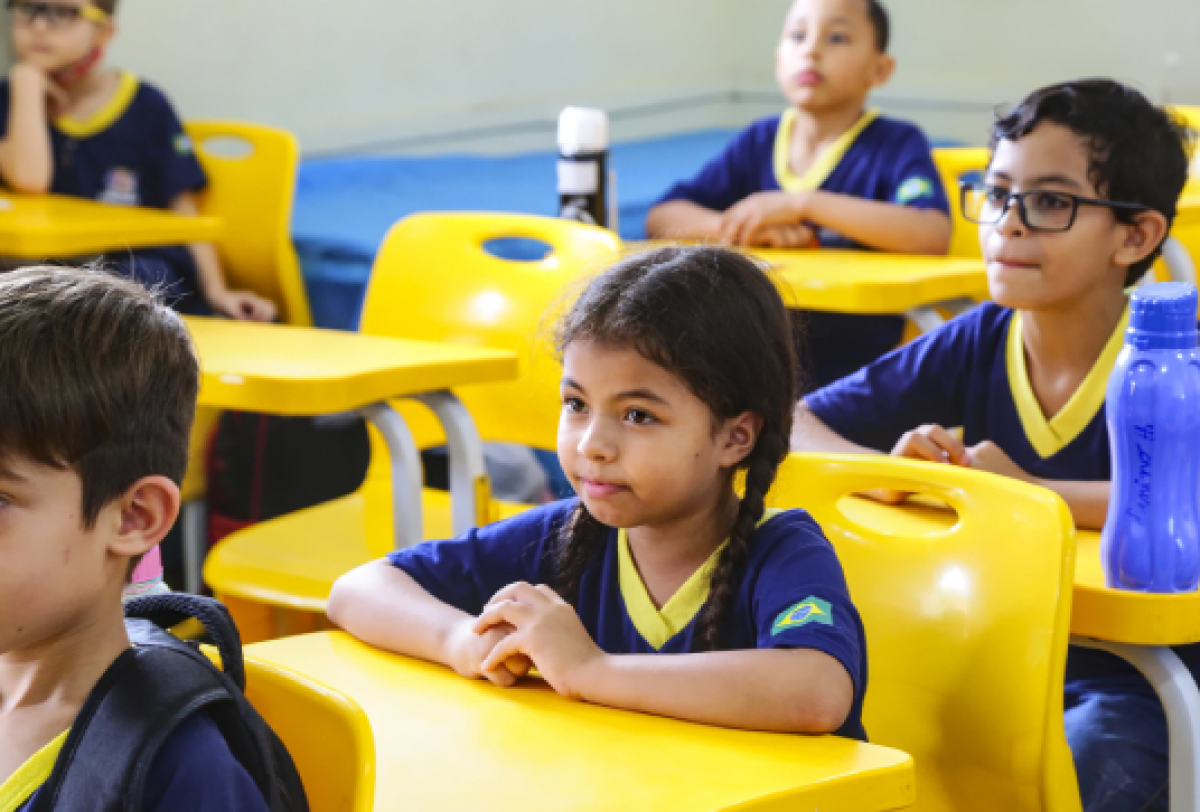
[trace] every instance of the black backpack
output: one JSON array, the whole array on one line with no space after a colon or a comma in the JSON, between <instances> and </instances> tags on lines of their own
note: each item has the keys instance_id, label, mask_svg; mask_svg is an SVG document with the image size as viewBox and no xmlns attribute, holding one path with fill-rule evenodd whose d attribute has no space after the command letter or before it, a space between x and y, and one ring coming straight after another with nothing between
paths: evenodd
<instances>
[{"instance_id":1,"label":"black backpack","mask_svg":"<svg viewBox=\"0 0 1200 812\"><path fill-rule=\"evenodd\" d=\"M49 779L39 790L30 812L141 812L147 775L162 744L182 723L197 713L206 713L216 723L234 756L259 788L271 812L307 812L308 806L301 779L284 745L244 697L245 672L239 635L225 607L215 600L179 593L142 597L125 604L126 626L134 647L122 653L106 671L85 702L68 735ZM214 666L195 644L183 642L165 630L191 618L201 621L221 654L224 673Z\"/></svg>"}]
</instances>

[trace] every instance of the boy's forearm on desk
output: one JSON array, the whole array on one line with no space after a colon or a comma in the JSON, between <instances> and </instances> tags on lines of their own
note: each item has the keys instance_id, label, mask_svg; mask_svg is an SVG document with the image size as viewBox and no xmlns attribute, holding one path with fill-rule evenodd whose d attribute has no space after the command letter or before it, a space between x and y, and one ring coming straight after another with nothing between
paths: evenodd
<instances>
[{"instance_id":1,"label":"boy's forearm on desk","mask_svg":"<svg viewBox=\"0 0 1200 812\"><path fill-rule=\"evenodd\" d=\"M579 681L578 697L592 703L662 715L707 724L748 729L819 734L832 732L842 726L853 704L854 690L849 674L837 660L821 651L802 649L762 649L674 655L606 655Z\"/></svg>"},{"instance_id":2,"label":"boy's forearm on desk","mask_svg":"<svg viewBox=\"0 0 1200 812\"><path fill-rule=\"evenodd\" d=\"M792 451L878 455L882 452L859 445L839 435L819 418L801 401L796 407L790 445Z\"/></svg>"},{"instance_id":3,"label":"boy's forearm on desk","mask_svg":"<svg viewBox=\"0 0 1200 812\"><path fill-rule=\"evenodd\" d=\"M805 203L805 219L860 243L881 251L938 255L946 253L950 246L951 224L949 217L940 211L923 210L877 201L819 191L810 193Z\"/></svg>"},{"instance_id":4,"label":"boy's forearm on desk","mask_svg":"<svg viewBox=\"0 0 1200 812\"><path fill-rule=\"evenodd\" d=\"M646 224L647 236L653 239L715 239L719 236L721 224L721 213L684 200L672 200L658 205L651 209L647 217Z\"/></svg>"}]
</instances>

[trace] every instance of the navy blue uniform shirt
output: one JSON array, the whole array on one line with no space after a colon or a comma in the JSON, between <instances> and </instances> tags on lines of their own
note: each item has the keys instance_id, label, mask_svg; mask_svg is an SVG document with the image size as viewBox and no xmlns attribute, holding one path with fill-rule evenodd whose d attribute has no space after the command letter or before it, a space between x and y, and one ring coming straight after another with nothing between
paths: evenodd
<instances>
[{"instance_id":1,"label":"navy blue uniform shirt","mask_svg":"<svg viewBox=\"0 0 1200 812\"><path fill-rule=\"evenodd\" d=\"M746 570L739 587L726 644L729 649L806 648L819 650L840 661L852 678L855 692L851 713L836 734L866 740L860 714L867 682L866 646L862 623L850 597L837 556L816 523L805 511L778 512L761 523L752 541ZM477 616L498 590L517 581L539 584L548 582L550 556L560 528L578 502L573 499L547 505L447 541L428 542L389 555L389 559L437 599ZM605 547L583 575L577 607L582 623L600 648L611 654L687 653L692 650L696 615L708 593L707 571L704 567L659 611L650 600L631 560L623 533L611 530Z\"/></svg>"},{"instance_id":2,"label":"navy blue uniform shirt","mask_svg":"<svg viewBox=\"0 0 1200 812\"><path fill-rule=\"evenodd\" d=\"M912 124L879 116L867 123L819 186L821 190L859 198L949 213L949 204L924 134ZM724 211L757 192L796 189L803 180L795 177L787 165L790 126L797 112L793 108L783 114L759 119L737 136L724 151L705 166L694 178L676 184L658 201L686 200L715 211ZM900 316L865 316L809 311L807 329L812 358L811 380L820 387L850 374L900 344L904 322ZM817 235L823 248L864 248L836 232L820 228Z\"/></svg>"}]
</instances>

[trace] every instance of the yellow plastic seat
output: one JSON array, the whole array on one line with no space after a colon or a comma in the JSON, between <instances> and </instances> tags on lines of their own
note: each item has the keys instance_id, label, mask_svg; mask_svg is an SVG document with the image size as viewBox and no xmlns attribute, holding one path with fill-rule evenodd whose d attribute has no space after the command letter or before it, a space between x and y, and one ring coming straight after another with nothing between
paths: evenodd
<instances>
[{"instance_id":1,"label":"yellow plastic seat","mask_svg":"<svg viewBox=\"0 0 1200 812\"><path fill-rule=\"evenodd\" d=\"M966 220L963 215L961 205L960 180L967 174L985 171L991 155L987 148L936 148L932 150L934 162L939 172L949 202L953 228L951 246L948 254L952 256L974 258L983 257L979 242L977 225Z\"/></svg>"},{"instance_id":2,"label":"yellow plastic seat","mask_svg":"<svg viewBox=\"0 0 1200 812\"><path fill-rule=\"evenodd\" d=\"M299 262L289 235L298 163L298 147L294 137L285 131L263 125L218 121L192 121L185 126L208 179L208 186L197 198L201 213L218 217L222 223L221 236L215 243L229 287L252 290L276 303L282 322L300 326L311 326L311 316ZM189 546L202 548L206 540L194 538L204 533L205 457L207 441L221 413L215 409L200 409L196 414L189 451L189 464L181 489L185 507L184 524Z\"/></svg>"},{"instance_id":3,"label":"yellow plastic seat","mask_svg":"<svg viewBox=\"0 0 1200 812\"><path fill-rule=\"evenodd\" d=\"M1051 492L1009 479L955 467L887 458L794 454L785 463L767 502L776 507L803 507L813 515L837 551L865 626L869 653L869 681L863 719L870 741L911 753L918 769L916 810L1078 812L1080 805L1075 774L1063 727L1063 684L1069 629L1075 548L1073 523L1065 504ZM890 506L850 495L878 487L923 493L922 503Z\"/></svg>"},{"instance_id":4,"label":"yellow plastic seat","mask_svg":"<svg viewBox=\"0 0 1200 812\"><path fill-rule=\"evenodd\" d=\"M375 741L368 718L356 702L341 692L294 671L256 659L251 652L245 658L247 681L246 697L285 744L300 774L312 812L370 812L374 807L376 763Z\"/></svg>"},{"instance_id":5,"label":"yellow plastic seat","mask_svg":"<svg viewBox=\"0 0 1200 812\"><path fill-rule=\"evenodd\" d=\"M517 351L522 371L517 382L464 387L454 390L470 412L483 441L512 442L548 450L555 449L559 408L559 373L546 340L547 310L553 310L573 284L612 263L620 255L617 237L605 230L551 218L524 215L450 213L413 215L394 226L380 248L364 303L361 327L363 333ZM379 557L392 549L392 500L388 454L381 440L373 436L371 466L359 494L246 528L226 538L213 550L204 573L217 595L229 605L245 640L251 641L322 628L325 600L335 579L353 567ZM551 250L542 260L529 262L500 259L483 248L487 242L502 237L521 237L545 242ZM442 430L424 406L403 400L396 404L422 448L443 442ZM430 538L452 536L447 493L425 490L423 501L425 535ZM523 506L494 503L491 518L512 515Z\"/></svg>"}]
</instances>

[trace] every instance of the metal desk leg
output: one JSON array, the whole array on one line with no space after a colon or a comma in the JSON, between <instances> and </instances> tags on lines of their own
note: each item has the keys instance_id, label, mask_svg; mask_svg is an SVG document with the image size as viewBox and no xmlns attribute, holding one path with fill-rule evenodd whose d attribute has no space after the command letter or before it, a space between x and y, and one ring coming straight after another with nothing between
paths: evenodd
<instances>
[{"instance_id":1,"label":"metal desk leg","mask_svg":"<svg viewBox=\"0 0 1200 812\"><path fill-rule=\"evenodd\" d=\"M421 497L423 474L419 453L414 438L401 416L386 401L359 409L358 413L373 424L385 440L390 454L392 479L395 547L401 549L413 546L422 540L423 532Z\"/></svg>"},{"instance_id":2,"label":"metal desk leg","mask_svg":"<svg viewBox=\"0 0 1200 812\"><path fill-rule=\"evenodd\" d=\"M1162 255L1172 281L1196 285L1197 280L1196 271L1187 249L1174 237L1168 237L1162 248Z\"/></svg>"},{"instance_id":3,"label":"metal desk leg","mask_svg":"<svg viewBox=\"0 0 1200 812\"><path fill-rule=\"evenodd\" d=\"M1071 643L1113 653L1130 663L1144 675L1154 688L1164 707L1169 729L1169 767L1170 771L1169 808L1175 812L1200 812L1200 727L1200 692L1191 674L1170 647L1142 646L1119 644L1074 636Z\"/></svg>"},{"instance_id":4,"label":"metal desk leg","mask_svg":"<svg viewBox=\"0 0 1200 812\"><path fill-rule=\"evenodd\" d=\"M489 523L490 489L484 464L482 443L475 425L469 413L458 398L449 391L443 390L414 397L432 410L443 427L449 451L450 490L452 495L454 533L461 534L472 528Z\"/></svg>"},{"instance_id":5,"label":"metal desk leg","mask_svg":"<svg viewBox=\"0 0 1200 812\"><path fill-rule=\"evenodd\" d=\"M183 504L181 514L181 531L183 551L184 591L193 594L201 594L204 585L202 573L207 551L208 538L207 533L207 508L205 499L189 500Z\"/></svg>"},{"instance_id":6,"label":"metal desk leg","mask_svg":"<svg viewBox=\"0 0 1200 812\"><path fill-rule=\"evenodd\" d=\"M932 305L913 308L904 313L906 317L915 323L922 334L930 332L945 323L945 319L934 307L941 307L950 311L952 316L956 316L976 305L974 301L968 298L958 298L939 303L936 306Z\"/></svg>"}]
</instances>

